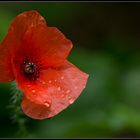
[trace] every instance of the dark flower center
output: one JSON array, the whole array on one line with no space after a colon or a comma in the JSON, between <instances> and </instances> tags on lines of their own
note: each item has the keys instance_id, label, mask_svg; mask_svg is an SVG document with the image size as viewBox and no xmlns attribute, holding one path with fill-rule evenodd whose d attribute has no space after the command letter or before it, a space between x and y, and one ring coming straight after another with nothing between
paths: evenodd
<instances>
[{"instance_id":1,"label":"dark flower center","mask_svg":"<svg viewBox=\"0 0 140 140\"><path fill-rule=\"evenodd\" d=\"M36 64L26 59L22 61L24 62L21 64L21 68L24 75L24 76L30 80L36 80L39 76L40 71Z\"/></svg>"},{"instance_id":2,"label":"dark flower center","mask_svg":"<svg viewBox=\"0 0 140 140\"><path fill-rule=\"evenodd\" d=\"M26 63L24 67L24 72L27 74L34 74L34 73L36 69L36 65L33 63L28 62L30 63Z\"/></svg>"}]
</instances>

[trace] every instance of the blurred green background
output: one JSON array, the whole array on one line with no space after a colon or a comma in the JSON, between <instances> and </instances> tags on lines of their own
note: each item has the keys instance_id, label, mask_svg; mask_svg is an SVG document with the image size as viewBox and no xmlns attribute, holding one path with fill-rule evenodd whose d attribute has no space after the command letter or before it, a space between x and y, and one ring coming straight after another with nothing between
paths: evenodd
<instances>
[{"instance_id":1,"label":"blurred green background","mask_svg":"<svg viewBox=\"0 0 140 140\"><path fill-rule=\"evenodd\" d=\"M24 115L23 118L27 119L26 120L25 124L27 131L26 135L22 131L22 125L16 122L14 124L11 119L12 115L11 111L8 107L11 96L11 83L0 83L0 137L3 138L9 137L52 138L86 138L135 137L140 137L140 57L140 3L125 3L113 2L115 3L108 2L104 3L90 2L30 2L0 2L0 39L2 40L6 34L8 28L11 20L18 14L27 10L37 10L43 16L44 16L49 26L54 26L58 28L72 41L74 46L68 58L71 62L90 75L86 88L77 100L65 110L53 118L44 120L33 120ZM18 133L20 129L22 133Z\"/></svg>"}]
</instances>

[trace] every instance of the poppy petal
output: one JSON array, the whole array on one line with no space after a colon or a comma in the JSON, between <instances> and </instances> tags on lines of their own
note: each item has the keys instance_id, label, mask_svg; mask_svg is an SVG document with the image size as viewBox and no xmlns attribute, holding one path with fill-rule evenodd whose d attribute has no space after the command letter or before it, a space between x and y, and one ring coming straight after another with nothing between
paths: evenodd
<instances>
[{"instance_id":1,"label":"poppy petal","mask_svg":"<svg viewBox=\"0 0 140 140\"><path fill-rule=\"evenodd\" d=\"M39 105L32 102L26 98L24 97L21 103L21 106L25 114L30 117L34 119L40 119L49 118L50 108L47 108L47 107L43 105Z\"/></svg>"},{"instance_id":2,"label":"poppy petal","mask_svg":"<svg viewBox=\"0 0 140 140\"><path fill-rule=\"evenodd\" d=\"M25 52L32 52L32 49L34 49L35 56L38 57L38 61L39 59L44 67L48 67L52 66L53 67L61 65L65 60L69 53L72 48L72 42L64 36L62 32L55 27L49 27L42 25L38 25L40 26L35 26L29 29L26 33L23 40L22 45L20 45L24 48L21 50L28 50Z\"/></svg>"},{"instance_id":3,"label":"poppy petal","mask_svg":"<svg viewBox=\"0 0 140 140\"><path fill-rule=\"evenodd\" d=\"M82 91L85 87L87 82L88 76L89 75L85 73L80 70L72 64L70 62L66 61L63 66L59 67L56 69L48 69L42 72L38 81L36 85L34 84L29 88L27 85L23 87L21 87L26 98L25 97L21 105L24 112L24 113L32 118L39 119L49 118L52 117L60 112L66 108L76 100L81 93ZM36 88L35 92L32 90Z\"/></svg>"},{"instance_id":4,"label":"poppy petal","mask_svg":"<svg viewBox=\"0 0 140 140\"><path fill-rule=\"evenodd\" d=\"M14 80L14 75L12 70L11 59L11 55L10 48L8 44L12 44L12 40L13 36L12 36L11 32L9 32L9 36L8 34L3 41L0 46L0 74L1 72L0 77L0 81L3 82L9 82Z\"/></svg>"},{"instance_id":5,"label":"poppy petal","mask_svg":"<svg viewBox=\"0 0 140 140\"><path fill-rule=\"evenodd\" d=\"M29 28L36 25L46 25L45 19L36 11L35 10L24 12L15 17L11 23L10 27L7 34L5 38L2 42L0 48L0 73L1 73L0 77L0 81L5 82L13 81L14 79L14 77L11 62L11 56L13 53L13 47L15 48L19 46L20 42L23 38L24 35L28 29Z\"/></svg>"},{"instance_id":6,"label":"poppy petal","mask_svg":"<svg viewBox=\"0 0 140 140\"><path fill-rule=\"evenodd\" d=\"M18 38L20 41L28 29L29 28L33 26L44 24L46 25L46 21L45 20L37 11L33 10L30 11L27 11L20 14L15 17L12 21L10 25L9 31L11 28L14 32L18 41Z\"/></svg>"}]
</instances>

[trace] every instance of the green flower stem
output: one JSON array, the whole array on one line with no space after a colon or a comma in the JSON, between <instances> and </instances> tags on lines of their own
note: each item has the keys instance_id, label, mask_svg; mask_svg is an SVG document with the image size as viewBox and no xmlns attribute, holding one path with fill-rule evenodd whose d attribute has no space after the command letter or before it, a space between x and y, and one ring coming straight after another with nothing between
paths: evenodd
<instances>
[{"instance_id":1,"label":"green flower stem","mask_svg":"<svg viewBox=\"0 0 140 140\"><path fill-rule=\"evenodd\" d=\"M17 132L16 136L21 137L26 137L30 134L28 132L25 124L27 120L24 115L21 109L20 104L23 96L21 91L17 89L17 87L16 82L12 82L11 95L10 103L8 107L10 110L10 114L12 122L17 124L19 128Z\"/></svg>"}]
</instances>

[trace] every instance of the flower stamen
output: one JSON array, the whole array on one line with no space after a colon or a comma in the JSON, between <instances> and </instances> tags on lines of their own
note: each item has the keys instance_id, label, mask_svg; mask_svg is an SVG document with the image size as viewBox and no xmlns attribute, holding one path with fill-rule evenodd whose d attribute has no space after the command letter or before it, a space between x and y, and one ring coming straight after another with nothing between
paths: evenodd
<instances>
[{"instance_id":1,"label":"flower stamen","mask_svg":"<svg viewBox=\"0 0 140 140\"><path fill-rule=\"evenodd\" d=\"M30 63L25 64L24 71L26 74L34 74L36 67L37 66L33 63L28 62Z\"/></svg>"},{"instance_id":2,"label":"flower stamen","mask_svg":"<svg viewBox=\"0 0 140 140\"><path fill-rule=\"evenodd\" d=\"M21 65L22 72L24 73L25 77L29 79L30 80L36 80L39 76L39 69L36 64L26 59L24 59L23 63Z\"/></svg>"}]
</instances>

